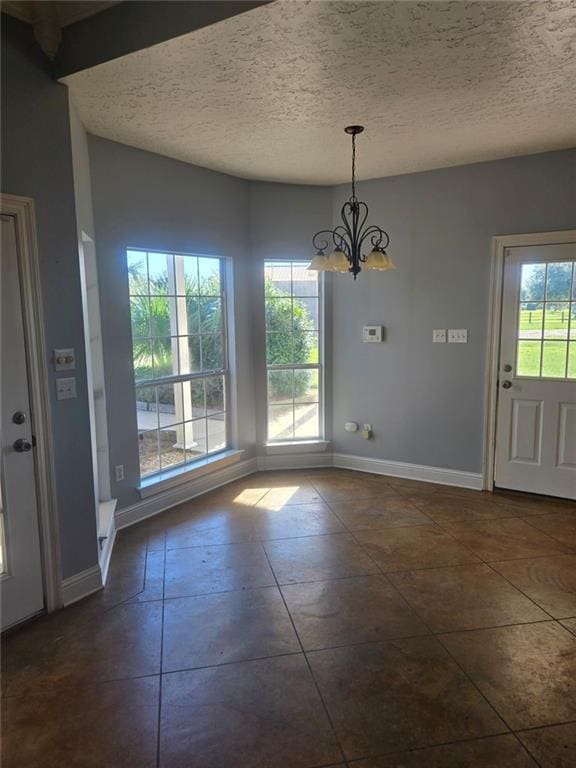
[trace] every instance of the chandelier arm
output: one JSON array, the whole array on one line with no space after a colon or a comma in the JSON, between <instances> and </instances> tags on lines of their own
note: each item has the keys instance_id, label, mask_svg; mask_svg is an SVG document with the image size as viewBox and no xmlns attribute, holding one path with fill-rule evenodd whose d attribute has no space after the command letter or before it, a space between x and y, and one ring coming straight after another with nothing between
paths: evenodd
<instances>
[{"instance_id":1,"label":"chandelier arm","mask_svg":"<svg viewBox=\"0 0 576 768\"><path fill-rule=\"evenodd\" d=\"M333 230L325 229L326 230L321 230L315 233L312 240L314 248L318 251L323 251L327 249L329 245L329 239L318 239L322 236L328 236L328 238L333 238Z\"/></svg>"},{"instance_id":2,"label":"chandelier arm","mask_svg":"<svg viewBox=\"0 0 576 768\"><path fill-rule=\"evenodd\" d=\"M343 224L336 228L338 229L343 229L346 234L348 247L348 257L352 265L354 254L354 204L348 201L342 206L341 213L341 217Z\"/></svg>"},{"instance_id":3,"label":"chandelier arm","mask_svg":"<svg viewBox=\"0 0 576 768\"><path fill-rule=\"evenodd\" d=\"M366 203L359 201L356 203L358 211L358 223L356 235L356 238L360 244L360 242L363 230L369 215L368 207Z\"/></svg>"},{"instance_id":4,"label":"chandelier arm","mask_svg":"<svg viewBox=\"0 0 576 768\"><path fill-rule=\"evenodd\" d=\"M350 248L347 230L341 226L336 226L333 231L333 240L336 247L343 251L349 260L350 254Z\"/></svg>"},{"instance_id":5,"label":"chandelier arm","mask_svg":"<svg viewBox=\"0 0 576 768\"><path fill-rule=\"evenodd\" d=\"M370 238L370 241L373 247L385 249L390 242L388 234L377 225L370 225L362 234L360 238L359 244L361 248L367 238ZM383 245L381 243L385 241Z\"/></svg>"}]
</instances>

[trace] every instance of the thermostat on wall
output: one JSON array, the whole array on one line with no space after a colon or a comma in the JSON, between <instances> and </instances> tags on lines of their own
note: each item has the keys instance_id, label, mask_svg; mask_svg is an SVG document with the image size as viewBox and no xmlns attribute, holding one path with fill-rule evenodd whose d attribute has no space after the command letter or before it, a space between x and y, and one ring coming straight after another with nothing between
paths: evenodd
<instances>
[{"instance_id":1,"label":"thermostat on wall","mask_svg":"<svg viewBox=\"0 0 576 768\"><path fill-rule=\"evenodd\" d=\"M377 343L382 342L383 336L383 330L382 326L364 326L363 329L362 341L366 343Z\"/></svg>"}]
</instances>

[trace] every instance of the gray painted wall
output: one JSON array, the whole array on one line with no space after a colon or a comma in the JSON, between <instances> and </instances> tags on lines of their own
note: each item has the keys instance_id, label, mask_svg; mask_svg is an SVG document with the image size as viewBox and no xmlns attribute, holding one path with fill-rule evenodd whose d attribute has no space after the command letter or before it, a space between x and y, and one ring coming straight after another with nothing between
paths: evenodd
<instances>
[{"instance_id":1,"label":"gray painted wall","mask_svg":"<svg viewBox=\"0 0 576 768\"><path fill-rule=\"evenodd\" d=\"M327 275L326 432L336 451L376 458L478 472L481 468L485 356L491 247L493 235L574 227L576 151L566 151L360 183L359 194L370 205L370 220L388 227L392 241L390 251L399 269L393 273L362 273L355 284L348 276ZM133 410L125 246L135 245L222 254L234 257L237 339L239 417L238 430L243 447L261 453L266 434L266 389L263 317L263 261L268 258L308 259L312 233L338 220L340 207L349 189L246 182L95 138L90 140L106 351L107 390L115 395L109 410L111 464L126 464L126 481L113 491L122 506L137 500L132 488L137 484L136 424ZM468 328L468 345L431 344L432 328ZM363 324L385 324L387 340L381 345L364 345L360 341ZM376 435L370 442L343 430L347 420L372 423Z\"/></svg>"},{"instance_id":2,"label":"gray painted wall","mask_svg":"<svg viewBox=\"0 0 576 768\"><path fill-rule=\"evenodd\" d=\"M96 535L82 317L67 89L52 80L46 68L46 60L34 41L31 27L2 14L2 192L31 197L35 202L47 354L46 366L49 373L63 578L95 565L98 561ZM55 398L55 377L50 357L54 347L74 347L77 355L77 399L58 402Z\"/></svg>"},{"instance_id":3,"label":"gray painted wall","mask_svg":"<svg viewBox=\"0 0 576 768\"><path fill-rule=\"evenodd\" d=\"M334 293L333 352L333 438L336 452L477 472L481 472L485 359L492 236L562 229L576 227L576 149L365 182L358 185L358 196L370 206L370 222L379 224L389 231L391 242L389 252L397 266L397 272L362 273L355 284L348 276L333 275ZM468 345L431 344L433 328L468 328ZM361 344L360 335L363 324L385 324L387 331L386 342L380 345ZM376 437L370 442L344 431L344 423L349 420L373 423ZM334 189L334 220L349 191L348 186Z\"/></svg>"},{"instance_id":4,"label":"gray painted wall","mask_svg":"<svg viewBox=\"0 0 576 768\"><path fill-rule=\"evenodd\" d=\"M112 496L118 499L119 509L140 500L136 489L139 479L137 428L134 398L128 282L125 252L130 247L220 255L234 260L234 344L237 354L232 386L237 422L233 427L238 447L246 449L248 457L254 449L255 442L251 324L251 303L246 300L252 289L250 262L247 251L248 233L248 182L91 136L89 141L99 273L111 467L124 463L125 479L120 483L112 482Z\"/></svg>"}]
</instances>

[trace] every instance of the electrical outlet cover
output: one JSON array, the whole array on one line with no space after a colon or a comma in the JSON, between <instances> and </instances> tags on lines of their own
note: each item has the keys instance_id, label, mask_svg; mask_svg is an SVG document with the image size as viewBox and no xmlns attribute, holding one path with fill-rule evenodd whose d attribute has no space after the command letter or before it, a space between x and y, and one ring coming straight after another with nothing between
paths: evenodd
<instances>
[{"instance_id":1,"label":"electrical outlet cover","mask_svg":"<svg viewBox=\"0 0 576 768\"><path fill-rule=\"evenodd\" d=\"M75 377L68 378L56 378L56 399L59 400L73 399L77 397L76 390L76 379Z\"/></svg>"},{"instance_id":2,"label":"electrical outlet cover","mask_svg":"<svg viewBox=\"0 0 576 768\"><path fill-rule=\"evenodd\" d=\"M433 343L446 343L447 340L446 331L445 329L433 329Z\"/></svg>"},{"instance_id":3,"label":"electrical outlet cover","mask_svg":"<svg viewBox=\"0 0 576 768\"><path fill-rule=\"evenodd\" d=\"M467 343L467 329L448 329L448 343Z\"/></svg>"}]
</instances>

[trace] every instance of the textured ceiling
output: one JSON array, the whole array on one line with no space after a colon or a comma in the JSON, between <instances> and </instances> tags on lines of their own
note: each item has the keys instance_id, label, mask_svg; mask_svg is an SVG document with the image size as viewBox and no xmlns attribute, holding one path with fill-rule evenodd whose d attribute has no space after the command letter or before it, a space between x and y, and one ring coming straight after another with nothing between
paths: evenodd
<instances>
[{"instance_id":1,"label":"textured ceiling","mask_svg":"<svg viewBox=\"0 0 576 768\"><path fill-rule=\"evenodd\" d=\"M368 128L359 139L358 175L365 179L576 146L576 0L469 2L328 2L321 0L279 0L274 3L65 78L88 131L122 143L247 178L318 184L342 183L349 178L349 138L341 131L346 124L361 122Z\"/></svg>"}]
</instances>

